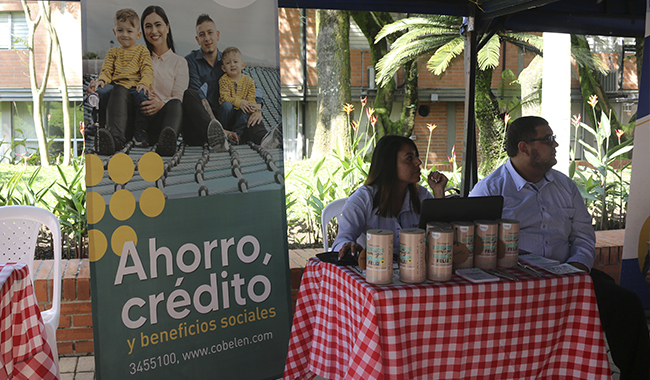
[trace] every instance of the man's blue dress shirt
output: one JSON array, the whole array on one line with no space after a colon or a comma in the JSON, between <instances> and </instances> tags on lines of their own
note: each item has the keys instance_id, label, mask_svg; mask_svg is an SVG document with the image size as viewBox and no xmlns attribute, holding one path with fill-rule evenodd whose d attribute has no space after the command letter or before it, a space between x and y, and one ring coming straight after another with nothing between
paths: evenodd
<instances>
[{"instance_id":1,"label":"man's blue dress shirt","mask_svg":"<svg viewBox=\"0 0 650 380\"><path fill-rule=\"evenodd\" d=\"M224 73L221 67L221 51L217 51L217 60L214 66L210 65L206 59L201 49L197 49L188 54L185 58L188 62L189 78L189 89L196 91L201 99L207 99L210 104L214 114L219 106L218 100L219 98L219 80Z\"/></svg>"},{"instance_id":2,"label":"man's blue dress shirt","mask_svg":"<svg viewBox=\"0 0 650 380\"><path fill-rule=\"evenodd\" d=\"M517 173L509 159L508 161L482 180L478 182L471 192L470 196L502 195L504 199L502 218L515 219L520 221L520 248L530 252L563 262L578 262L592 268L595 256L595 235L591 218L577 187L570 178L558 171L551 169L540 182L535 184L527 181Z\"/></svg>"}]
</instances>

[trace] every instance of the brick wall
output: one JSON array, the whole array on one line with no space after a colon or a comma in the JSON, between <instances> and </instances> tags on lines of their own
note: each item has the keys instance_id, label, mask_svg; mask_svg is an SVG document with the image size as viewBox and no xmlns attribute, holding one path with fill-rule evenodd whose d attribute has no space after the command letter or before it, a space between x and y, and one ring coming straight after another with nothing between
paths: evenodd
<instances>
[{"instance_id":1,"label":"brick wall","mask_svg":"<svg viewBox=\"0 0 650 380\"><path fill-rule=\"evenodd\" d=\"M56 29L63 52L66 78L69 85L80 85L82 81L81 51L81 4L77 1L70 1L66 2L51 2L52 23ZM0 55L0 62L2 62L2 75L0 75L0 87L30 87L30 77L28 63L28 50L1 50ZM47 51L47 43L49 36L42 20L36 29L34 37L36 71L39 87L42 83ZM57 87L59 84L57 63L53 53L48 83L48 87ZM0 1L0 11L23 11L20 1L14 0ZM38 5L30 1L29 6L34 19L39 12ZM63 3L66 10L60 10ZM78 38L69 38L73 36Z\"/></svg>"},{"instance_id":2,"label":"brick wall","mask_svg":"<svg viewBox=\"0 0 650 380\"><path fill-rule=\"evenodd\" d=\"M57 333L58 351L60 355L73 354L86 354L94 351L92 324L92 311L90 295L90 267L88 259L78 260L62 260L62 297L59 327ZM34 265L34 287L39 306L43 310L50 307L52 298L52 272L53 260L35 260Z\"/></svg>"},{"instance_id":3,"label":"brick wall","mask_svg":"<svg viewBox=\"0 0 650 380\"><path fill-rule=\"evenodd\" d=\"M617 284L620 282L620 268L622 260L623 246L625 230L621 229L619 230L597 231L596 234L596 257L593 267L606 273L613 277Z\"/></svg>"}]
</instances>

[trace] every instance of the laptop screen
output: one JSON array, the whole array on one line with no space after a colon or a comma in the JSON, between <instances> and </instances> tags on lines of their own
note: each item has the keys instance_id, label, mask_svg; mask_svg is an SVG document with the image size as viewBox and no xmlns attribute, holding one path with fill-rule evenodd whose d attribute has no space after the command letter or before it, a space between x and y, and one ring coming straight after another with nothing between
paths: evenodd
<instances>
[{"instance_id":1,"label":"laptop screen","mask_svg":"<svg viewBox=\"0 0 650 380\"><path fill-rule=\"evenodd\" d=\"M442 222L449 223L455 221L467 221L472 222L476 220L495 220L501 218L504 199L503 196L468 197L442 198L427 199L422 202L420 215L419 228L426 230L427 223L432 222Z\"/></svg>"}]
</instances>

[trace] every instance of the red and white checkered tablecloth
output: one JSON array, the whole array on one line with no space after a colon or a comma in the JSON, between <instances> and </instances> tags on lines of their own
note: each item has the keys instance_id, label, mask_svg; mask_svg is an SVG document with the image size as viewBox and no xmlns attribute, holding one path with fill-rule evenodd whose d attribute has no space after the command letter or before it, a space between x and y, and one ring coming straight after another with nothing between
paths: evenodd
<instances>
[{"instance_id":1,"label":"red and white checkered tablecloth","mask_svg":"<svg viewBox=\"0 0 650 380\"><path fill-rule=\"evenodd\" d=\"M329 379L607 379L611 375L592 282L588 274L556 276L549 274L542 278L533 278L521 272L512 271L520 280L475 284L454 275L452 281L441 283L428 282L423 284L382 286L368 284L363 277L353 270L312 259L308 262L303 275L295 313L283 379L310 379L316 375Z\"/></svg>"},{"instance_id":2,"label":"red and white checkered tablecloth","mask_svg":"<svg viewBox=\"0 0 650 380\"><path fill-rule=\"evenodd\" d=\"M23 263L14 264L0 263L0 379L59 379L59 374L50 347L46 339L46 334L40 311L35 298L28 267Z\"/></svg>"}]
</instances>

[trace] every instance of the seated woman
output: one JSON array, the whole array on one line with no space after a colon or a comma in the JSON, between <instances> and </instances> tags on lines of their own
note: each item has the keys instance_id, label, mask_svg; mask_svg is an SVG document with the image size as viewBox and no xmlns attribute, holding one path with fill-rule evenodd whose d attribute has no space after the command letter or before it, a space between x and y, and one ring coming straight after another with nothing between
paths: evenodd
<instances>
[{"instance_id":1,"label":"seated woman","mask_svg":"<svg viewBox=\"0 0 650 380\"><path fill-rule=\"evenodd\" d=\"M339 231L332 248L334 251L338 250L340 259L347 253L357 255L363 248L357 241L370 229L388 229L394 231L394 252L397 253L399 248L399 230L406 228L414 228L418 227L421 202L426 199L435 197L440 198L444 197L444 190L448 180L442 173L435 171L428 175L428 184L434 192L433 196L427 189L419 185L422 162L419 158L417 147L413 141L405 137L393 135L388 135L381 138L375 147L367 180L364 185L355 191L348 199L339 220Z\"/></svg>"}]
</instances>

